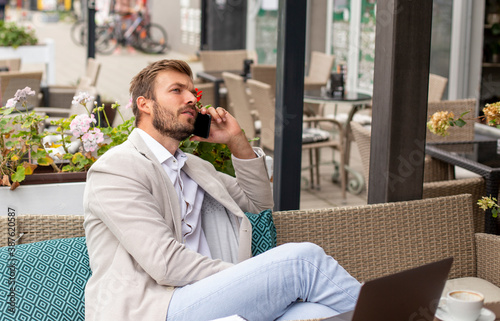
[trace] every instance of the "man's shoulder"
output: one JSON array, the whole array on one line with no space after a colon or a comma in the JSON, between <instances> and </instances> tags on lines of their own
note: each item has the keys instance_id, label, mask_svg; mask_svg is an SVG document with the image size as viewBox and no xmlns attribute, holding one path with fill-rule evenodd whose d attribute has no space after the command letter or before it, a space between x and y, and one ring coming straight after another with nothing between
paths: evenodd
<instances>
[{"instance_id":1,"label":"man's shoulder","mask_svg":"<svg viewBox=\"0 0 500 321\"><path fill-rule=\"evenodd\" d=\"M147 161L147 158L135 147L133 143L128 140L121 144L110 149L104 154L94 163L92 167L96 167L105 166L111 164L114 166L128 166L132 164L136 164L139 162Z\"/></svg>"}]
</instances>

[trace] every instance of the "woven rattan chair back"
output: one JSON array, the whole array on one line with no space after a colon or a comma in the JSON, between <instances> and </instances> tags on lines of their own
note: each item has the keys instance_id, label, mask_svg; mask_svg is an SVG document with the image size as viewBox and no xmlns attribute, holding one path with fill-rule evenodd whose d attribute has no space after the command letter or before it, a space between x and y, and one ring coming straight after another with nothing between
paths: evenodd
<instances>
[{"instance_id":1,"label":"woven rattan chair back","mask_svg":"<svg viewBox=\"0 0 500 321\"><path fill-rule=\"evenodd\" d=\"M276 212L273 215L277 231L278 244L290 242L312 242L322 247L326 253L332 256L352 275L360 281L364 281L449 257L454 256L454 262L449 278L476 276L475 254L472 218L471 195L452 196L404 202L385 203L352 207L339 207L322 209Z\"/></svg>"},{"instance_id":2,"label":"woven rattan chair back","mask_svg":"<svg viewBox=\"0 0 500 321\"><path fill-rule=\"evenodd\" d=\"M253 79L247 79L247 85L250 91L254 106L255 106L261 123L260 136L260 146L270 151L274 151L274 137L275 133L274 129L275 125L275 111L274 98L271 92L271 87L269 84Z\"/></svg>"},{"instance_id":3,"label":"woven rattan chair back","mask_svg":"<svg viewBox=\"0 0 500 321\"><path fill-rule=\"evenodd\" d=\"M204 71L243 71L244 65L244 60L248 58L248 54L247 50L229 50L213 51L202 50L200 53L200 58L202 65Z\"/></svg>"},{"instance_id":4,"label":"woven rattan chair back","mask_svg":"<svg viewBox=\"0 0 500 321\"><path fill-rule=\"evenodd\" d=\"M335 60L335 56L316 51L311 52L311 56L308 73L305 79L305 83L313 82L314 83L322 83L326 85L330 76L333 65Z\"/></svg>"},{"instance_id":5,"label":"woven rattan chair back","mask_svg":"<svg viewBox=\"0 0 500 321\"><path fill-rule=\"evenodd\" d=\"M40 101L39 94L40 96L41 83L43 72L24 72L15 71L11 72L0 73L0 77L1 103L4 107L7 101L7 100L14 97L17 90L22 89L29 87L36 92L36 96L28 96L27 102L29 106L33 106L37 107L40 106Z\"/></svg>"},{"instance_id":6,"label":"woven rattan chair back","mask_svg":"<svg viewBox=\"0 0 500 321\"><path fill-rule=\"evenodd\" d=\"M455 118L459 117L463 112L469 111L465 118L473 118L476 105L476 99L463 99L461 100L452 100L436 102L428 102L428 120L435 112L444 111L453 112ZM426 142L449 142L470 141L474 141L474 121L470 121L466 121L466 125L462 127L453 126L448 128L449 135L444 137L442 136L433 134L427 129Z\"/></svg>"},{"instance_id":7,"label":"woven rattan chair back","mask_svg":"<svg viewBox=\"0 0 500 321\"><path fill-rule=\"evenodd\" d=\"M16 238L22 235L16 244L24 244L54 239L80 237L85 235L83 227L83 215L21 215L16 216L15 223ZM8 226L8 216L0 216L0 224L3 226ZM0 240L0 246L7 246L7 237L5 237Z\"/></svg>"},{"instance_id":8,"label":"woven rattan chair back","mask_svg":"<svg viewBox=\"0 0 500 321\"><path fill-rule=\"evenodd\" d=\"M9 59L0 59L0 68L8 68L8 70L9 72L14 71L20 71L21 63L21 58L13 58Z\"/></svg>"},{"instance_id":9,"label":"woven rattan chair back","mask_svg":"<svg viewBox=\"0 0 500 321\"><path fill-rule=\"evenodd\" d=\"M275 96L276 86L276 66L274 65L258 65L253 64L251 67L251 77L256 80L267 84L271 86L270 91L273 97Z\"/></svg>"},{"instance_id":10,"label":"woven rattan chair back","mask_svg":"<svg viewBox=\"0 0 500 321\"><path fill-rule=\"evenodd\" d=\"M256 137L256 130L253 117L252 116L252 109L249 95L248 95L244 78L235 74L227 72L223 72L222 75L227 91L229 102L233 115L238 121L241 127L245 132L248 139L252 139Z\"/></svg>"},{"instance_id":11,"label":"woven rattan chair back","mask_svg":"<svg viewBox=\"0 0 500 321\"><path fill-rule=\"evenodd\" d=\"M445 90L447 85L448 79L444 77L434 74L430 73L432 74L429 74L429 81L428 98L428 102L434 102L441 101Z\"/></svg>"}]
</instances>

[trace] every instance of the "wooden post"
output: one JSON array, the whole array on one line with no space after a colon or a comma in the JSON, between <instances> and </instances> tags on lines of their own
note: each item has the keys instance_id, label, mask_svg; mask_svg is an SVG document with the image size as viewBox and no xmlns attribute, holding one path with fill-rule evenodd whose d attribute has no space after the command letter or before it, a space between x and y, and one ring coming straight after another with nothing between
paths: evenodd
<instances>
[{"instance_id":1,"label":"wooden post","mask_svg":"<svg viewBox=\"0 0 500 321\"><path fill-rule=\"evenodd\" d=\"M307 0L297 0L291 1L279 0L279 9L277 66L276 81L277 85L276 92L275 141L274 160L274 179L273 183L275 210L286 210L299 209L300 198L302 140L302 129L303 107L305 40Z\"/></svg>"},{"instance_id":2,"label":"wooden post","mask_svg":"<svg viewBox=\"0 0 500 321\"><path fill-rule=\"evenodd\" d=\"M418 199L422 198L423 171L424 165L428 86L432 13L433 0L378 0L377 5L377 14L373 105L372 131L368 204Z\"/></svg>"}]
</instances>

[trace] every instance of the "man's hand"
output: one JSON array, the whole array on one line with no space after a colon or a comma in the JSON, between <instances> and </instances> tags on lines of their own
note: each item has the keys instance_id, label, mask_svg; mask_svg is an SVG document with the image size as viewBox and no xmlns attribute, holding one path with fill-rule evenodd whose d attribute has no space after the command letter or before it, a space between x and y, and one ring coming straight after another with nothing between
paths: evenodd
<instances>
[{"instance_id":1,"label":"man's hand","mask_svg":"<svg viewBox=\"0 0 500 321\"><path fill-rule=\"evenodd\" d=\"M234 156L241 159L255 158L256 156L244 133L235 118L222 107L210 107L208 108L201 108L200 112L203 114L211 114L212 119L209 137L206 139L196 136L191 137L190 140L194 140L215 143L226 144Z\"/></svg>"}]
</instances>

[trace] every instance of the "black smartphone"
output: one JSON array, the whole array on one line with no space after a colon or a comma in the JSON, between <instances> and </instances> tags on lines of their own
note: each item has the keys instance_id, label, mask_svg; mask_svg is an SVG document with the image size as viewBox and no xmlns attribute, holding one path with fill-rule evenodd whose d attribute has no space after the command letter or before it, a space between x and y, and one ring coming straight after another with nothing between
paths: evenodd
<instances>
[{"instance_id":1,"label":"black smartphone","mask_svg":"<svg viewBox=\"0 0 500 321\"><path fill-rule=\"evenodd\" d=\"M204 138L208 138L209 136L211 121L211 115L207 114L198 113L194 126L194 130L193 134L200 137Z\"/></svg>"}]
</instances>

